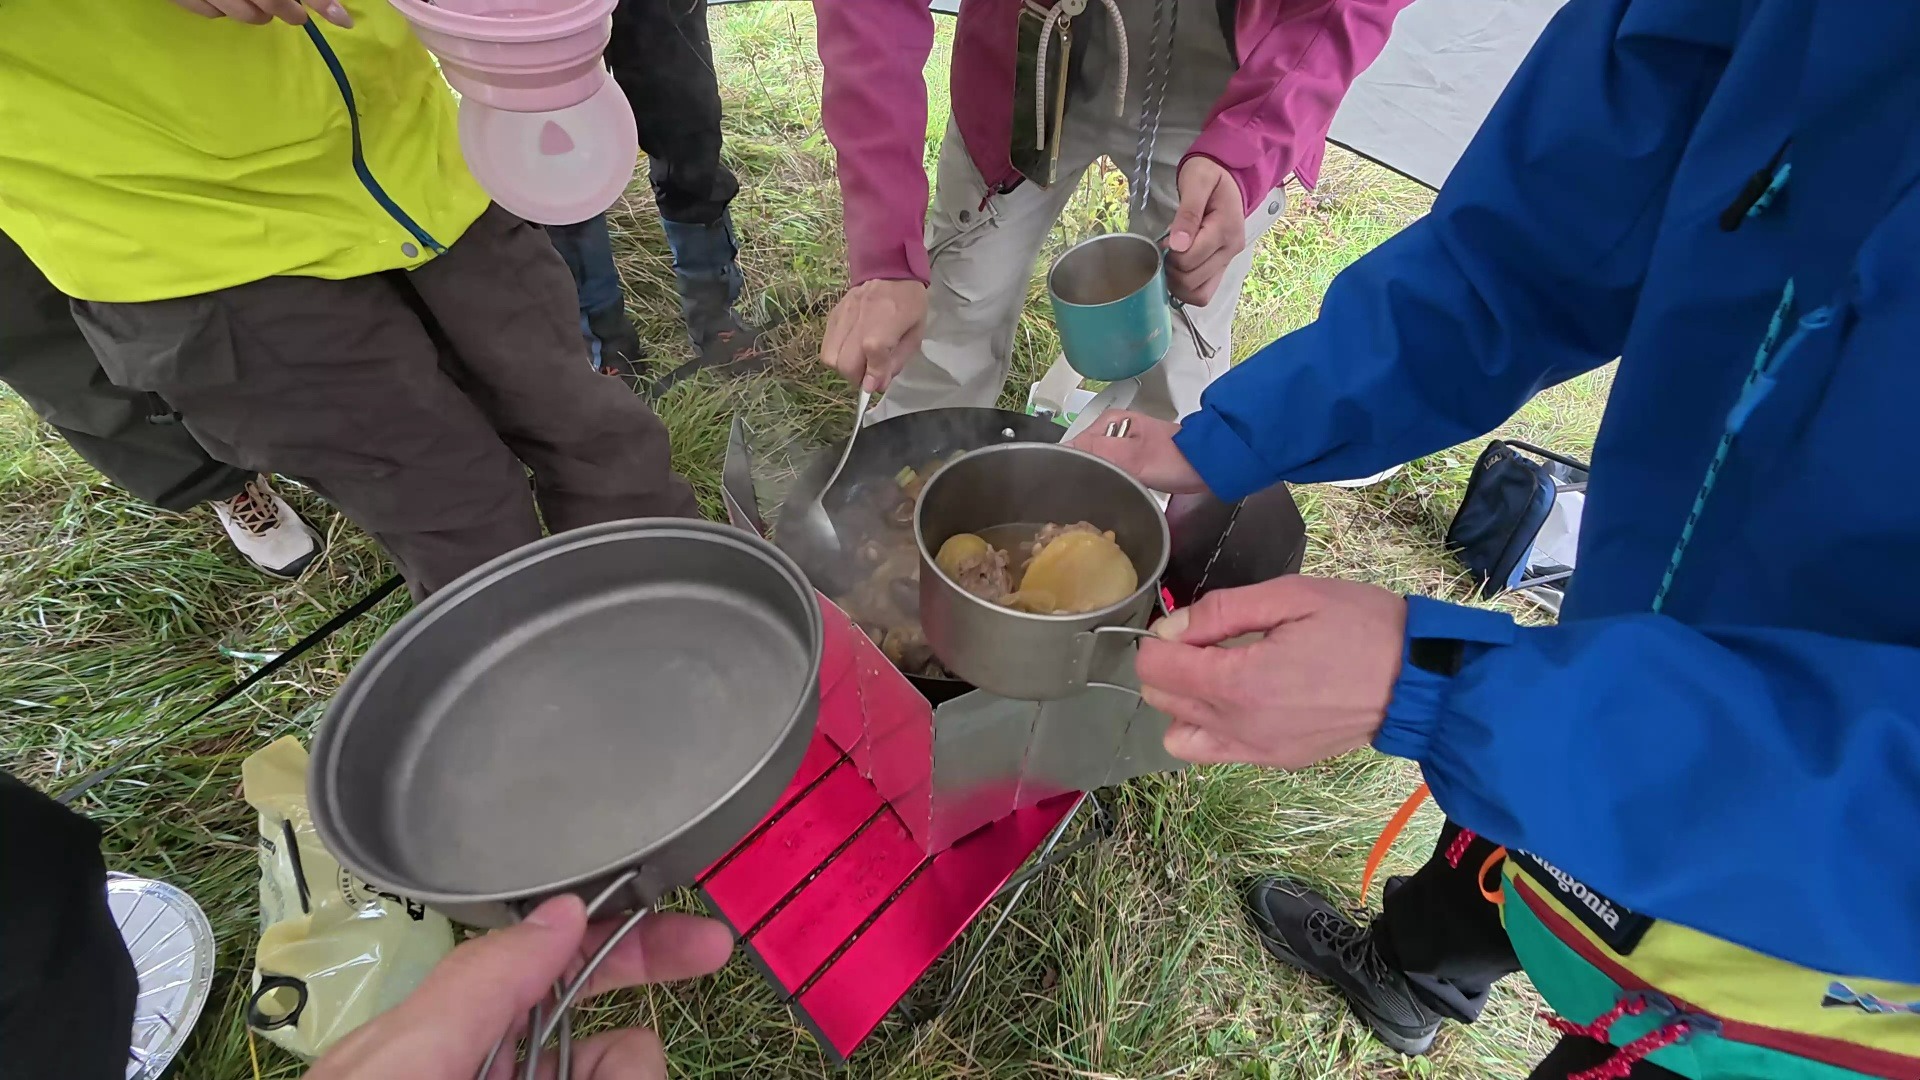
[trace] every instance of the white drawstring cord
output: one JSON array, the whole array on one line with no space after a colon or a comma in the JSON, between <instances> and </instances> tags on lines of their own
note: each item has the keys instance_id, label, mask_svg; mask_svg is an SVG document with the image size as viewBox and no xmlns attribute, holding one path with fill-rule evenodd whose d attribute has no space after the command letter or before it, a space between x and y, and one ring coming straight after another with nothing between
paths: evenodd
<instances>
[{"instance_id":1,"label":"white drawstring cord","mask_svg":"<svg viewBox=\"0 0 1920 1080\"><path fill-rule=\"evenodd\" d=\"M1035 149L1045 151L1047 144L1047 79L1049 46L1060 25L1067 17L1067 2L1063 0L1050 9L1040 31L1035 70ZM1111 20L1118 51L1119 68L1114 97L1114 112L1117 117L1124 117L1129 67L1128 44L1125 25L1117 0L1102 0Z\"/></svg>"},{"instance_id":2,"label":"white drawstring cord","mask_svg":"<svg viewBox=\"0 0 1920 1080\"><path fill-rule=\"evenodd\" d=\"M1123 117L1125 113L1125 101L1130 67L1126 27L1123 20L1117 0L1103 0L1104 5L1109 13L1118 50L1118 62L1119 68L1114 100L1114 112L1116 117Z\"/></svg>"}]
</instances>

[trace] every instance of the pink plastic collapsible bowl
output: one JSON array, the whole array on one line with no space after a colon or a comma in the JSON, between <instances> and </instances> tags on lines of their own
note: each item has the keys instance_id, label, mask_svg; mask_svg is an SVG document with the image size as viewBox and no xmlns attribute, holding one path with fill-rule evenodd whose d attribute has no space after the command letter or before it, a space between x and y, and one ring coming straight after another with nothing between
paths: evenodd
<instances>
[{"instance_id":1,"label":"pink plastic collapsible bowl","mask_svg":"<svg viewBox=\"0 0 1920 1080\"><path fill-rule=\"evenodd\" d=\"M527 113L496 109L472 98L463 98L459 113L459 135L463 155L476 180L499 205L522 218L544 225L569 225L590 219L612 205L630 184L637 169L638 147L636 123L628 102L609 71L599 69L600 89L578 104L549 113Z\"/></svg>"},{"instance_id":2,"label":"pink plastic collapsible bowl","mask_svg":"<svg viewBox=\"0 0 1920 1080\"><path fill-rule=\"evenodd\" d=\"M611 35L611 13L618 0L392 0L388 0L410 23L416 37L438 58L445 79L465 99L474 99L494 108L517 112L552 112L580 104L601 90L604 73L601 57Z\"/></svg>"}]
</instances>

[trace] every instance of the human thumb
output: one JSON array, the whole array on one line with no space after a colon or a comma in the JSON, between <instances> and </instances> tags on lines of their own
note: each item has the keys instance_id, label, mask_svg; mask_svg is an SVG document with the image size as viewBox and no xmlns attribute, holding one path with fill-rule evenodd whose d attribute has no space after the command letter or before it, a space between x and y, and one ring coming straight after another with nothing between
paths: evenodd
<instances>
[{"instance_id":1,"label":"human thumb","mask_svg":"<svg viewBox=\"0 0 1920 1080\"><path fill-rule=\"evenodd\" d=\"M1263 756L1247 743L1217 731L1213 731L1188 722L1171 720L1163 736L1163 747L1170 756L1189 763L1199 765L1222 764L1263 764Z\"/></svg>"},{"instance_id":2,"label":"human thumb","mask_svg":"<svg viewBox=\"0 0 1920 1080\"><path fill-rule=\"evenodd\" d=\"M1171 252L1182 253L1189 249L1201 226L1210 191L1209 187L1183 177L1179 186L1180 200L1178 208L1169 229L1166 245Z\"/></svg>"},{"instance_id":3,"label":"human thumb","mask_svg":"<svg viewBox=\"0 0 1920 1080\"><path fill-rule=\"evenodd\" d=\"M517 925L465 942L448 955L396 1011L405 1013L422 1045L437 1049L448 1062L473 1058L466 1071L475 1070L498 1037L551 992L553 985L575 959L587 927L585 907L579 897L569 894L547 900Z\"/></svg>"},{"instance_id":4,"label":"human thumb","mask_svg":"<svg viewBox=\"0 0 1920 1080\"><path fill-rule=\"evenodd\" d=\"M1305 580L1294 574L1253 585L1214 591L1156 624L1155 631L1161 637L1196 646L1218 645L1228 647L1250 643L1281 625L1307 617L1315 609L1314 596L1301 586Z\"/></svg>"}]
</instances>

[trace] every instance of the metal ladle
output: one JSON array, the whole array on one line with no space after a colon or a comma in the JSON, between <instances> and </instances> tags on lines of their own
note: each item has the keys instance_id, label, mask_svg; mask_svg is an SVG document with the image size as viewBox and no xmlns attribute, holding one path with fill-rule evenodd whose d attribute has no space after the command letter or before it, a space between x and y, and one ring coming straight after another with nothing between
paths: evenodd
<instances>
[{"instance_id":1,"label":"metal ladle","mask_svg":"<svg viewBox=\"0 0 1920 1080\"><path fill-rule=\"evenodd\" d=\"M863 387L858 396L854 425L838 462L817 495L804 505L790 523L784 514L779 526L781 530L792 529L805 535L798 538L810 548L827 553L837 553L841 548L838 532L824 505L824 498L840 476L847 464L872 398L872 391Z\"/></svg>"}]
</instances>

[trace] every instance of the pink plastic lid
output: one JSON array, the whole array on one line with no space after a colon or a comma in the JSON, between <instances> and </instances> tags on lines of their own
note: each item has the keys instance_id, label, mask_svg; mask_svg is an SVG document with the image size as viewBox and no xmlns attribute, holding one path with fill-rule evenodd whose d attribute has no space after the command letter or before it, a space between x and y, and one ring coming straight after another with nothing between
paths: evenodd
<instances>
[{"instance_id":1,"label":"pink plastic lid","mask_svg":"<svg viewBox=\"0 0 1920 1080\"><path fill-rule=\"evenodd\" d=\"M499 205L522 218L539 224L568 225L590 219L612 205L634 179L638 158L637 129L630 105L610 73L605 72L601 88L578 105L547 113L512 112L494 108L470 97L462 97L459 112L459 133L463 154L474 177Z\"/></svg>"}]
</instances>

